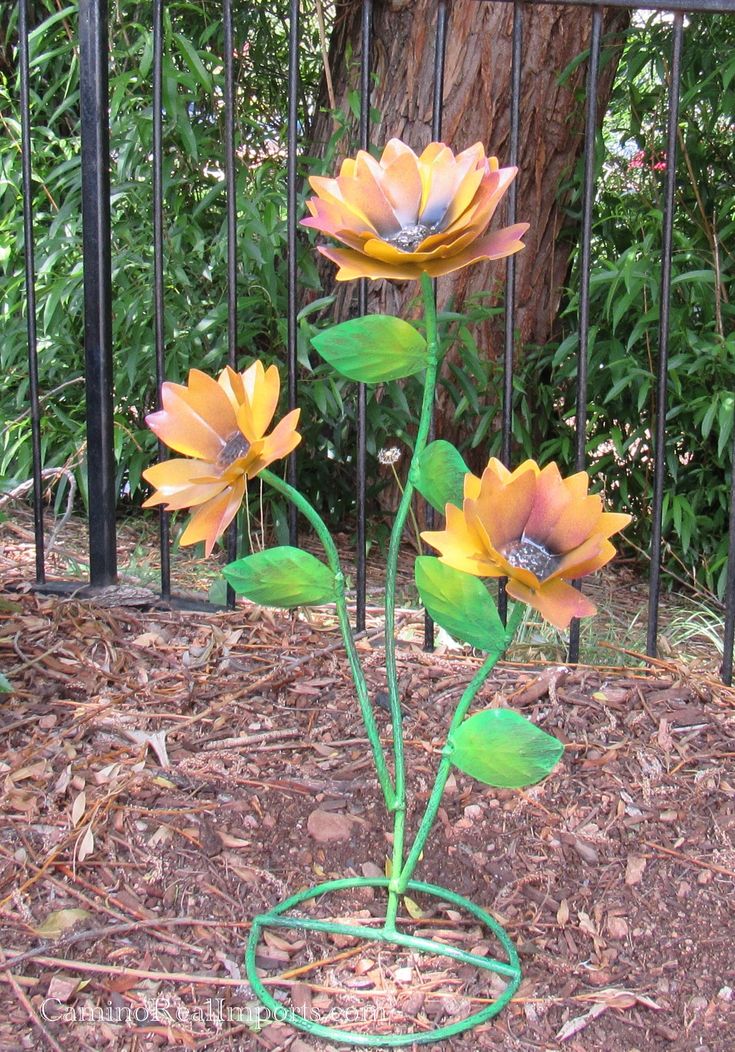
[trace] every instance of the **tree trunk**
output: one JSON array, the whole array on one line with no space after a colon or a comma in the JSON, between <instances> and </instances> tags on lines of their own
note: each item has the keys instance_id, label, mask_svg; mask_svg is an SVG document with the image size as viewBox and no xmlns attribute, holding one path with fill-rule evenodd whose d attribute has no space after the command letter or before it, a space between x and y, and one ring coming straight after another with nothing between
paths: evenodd
<instances>
[{"instance_id":1,"label":"tree trunk","mask_svg":"<svg viewBox=\"0 0 735 1052\"><path fill-rule=\"evenodd\" d=\"M575 216L569 214L565 186L580 155L583 141L586 62L580 63L560 84L560 73L590 45L591 10L548 6L526 7L524 13L517 221L530 221L524 250L517 255L516 322L520 343L544 343L550 338L568 272L570 251L579 232ZM457 152L480 140L502 165L508 164L513 4L455 0L450 9L445 70L442 139ZM380 124L371 128L371 142L382 147L391 136L399 137L418 152L431 140L436 4L430 0L375 0L371 67L376 80L371 100L380 115ZM361 47L359 0L339 5L329 53L338 109L347 110L347 92L357 88ZM439 302L460 309L469 295L491 289L490 302L502 302L505 265L502 261L475 264L439 280ZM404 313L407 301L417 293L415 283L370 282L371 310ZM474 332L482 355L497 356L502 338L496 322L487 321ZM617 49L603 66L597 94L601 121L617 63ZM608 8L603 26L607 46L627 24L629 12ZM323 111L315 121L312 150L318 154L334 129L330 115ZM453 439L449 407L439 404L436 433ZM344 317L350 308L355 283L339 288L338 310ZM493 225L507 223L502 203ZM354 143L343 145L343 154L354 153ZM324 278L328 285L334 273L331 265Z\"/></svg>"}]
</instances>

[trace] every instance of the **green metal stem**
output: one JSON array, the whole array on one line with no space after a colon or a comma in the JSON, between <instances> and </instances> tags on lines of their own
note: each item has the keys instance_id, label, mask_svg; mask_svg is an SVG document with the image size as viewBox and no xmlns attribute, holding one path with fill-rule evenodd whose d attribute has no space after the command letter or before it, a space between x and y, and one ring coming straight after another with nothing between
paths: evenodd
<instances>
[{"instance_id":1,"label":"green metal stem","mask_svg":"<svg viewBox=\"0 0 735 1052\"><path fill-rule=\"evenodd\" d=\"M406 796L402 720L397 676L395 627L396 579L399 552L405 524L411 505L414 489L412 474L414 466L426 445L430 429L440 355L435 300L432 281L425 273L421 275L421 285L424 304L427 350L427 363L422 404L417 434L406 483L396 515L391 533L386 570L385 603L385 660L393 739L395 798L393 807L394 815L392 863L392 876L394 881L400 878L403 867L403 848L405 833ZM385 926L387 932L394 932L399 900L395 887L390 884Z\"/></svg>"},{"instance_id":2,"label":"green metal stem","mask_svg":"<svg viewBox=\"0 0 735 1052\"><path fill-rule=\"evenodd\" d=\"M525 609L524 604L518 603L514 607L506 628L504 640L495 651L489 653L482 665L466 688L458 704L451 722L435 781L413 844L409 854L397 878L397 894L403 894L408 886L410 879L421 856L427 839L434 822L452 765L451 757L454 747L452 737L463 721L478 691L513 639L522 620Z\"/></svg>"},{"instance_id":3,"label":"green metal stem","mask_svg":"<svg viewBox=\"0 0 735 1052\"><path fill-rule=\"evenodd\" d=\"M393 811L396 805L397 791L392 781L369 696L369 692L355 644L346 603L345 584L338 553L327 526L314 508L299 492L278 476L265 469L260 472L260 477L294 504L314 528L324 548L327 560L335 578L335 602L344 643L362 717L373 754L378 779L388 811Z\"/></svg>"}]
</instances>

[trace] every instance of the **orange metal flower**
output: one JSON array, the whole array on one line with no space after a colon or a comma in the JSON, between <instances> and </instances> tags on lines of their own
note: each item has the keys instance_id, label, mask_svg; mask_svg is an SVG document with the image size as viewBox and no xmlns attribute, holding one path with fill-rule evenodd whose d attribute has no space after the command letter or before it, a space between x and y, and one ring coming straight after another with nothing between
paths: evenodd
<instances>
[{"instance_id":1,"label":"orange metal flower","mask_svg":"<svg viewBox=\"0 0 735 1052\"><path fill-rule=\"evenodd\" d=\"M600 495L588 495L589 477L584 471L563 480L555 462L542 469L531 459L523 463L512 473L493 457L480 479L470 473L465 476L463 509L446 505L446 530L421 533L426 542L441 552L440 560L453 568L481 577L508 577L507 593L537 610L542 617L561 630L568 626L572 618L596 614L595 604L568 583L602 568L616 553L608 538L631 522L630 515L604 512Z\"/></svg>"},{"instance_id":2,"label":"orange metal flower","mask_svg":"<svg viewBox=\"0 0 735 1052\"><path fill-rule=\"evenodd\" d=\"M187 386L168 382L162 385L162 409L145 417L148 426L167 446L187 457L167 460L146 470L142 475L157 490L142 506L165 505L167 511L196 508L180 540L183 546L205 541L207 555L237 513L243 498L247 482L274 461L287 455L299 444L301 437L295 430L301 410L296 409L286 415L269 435L265 434L276 410L280 389L279 373L274 365L265 370L261 361L256 361L241 374L226 366L217 380L196 369L190 370Z\"/></svg>"},{"instance_id":3,"label":"orange metal flower","mask_svg":"<svg viewBox=\"0 0 735 1052\"><path fill-rule=\"evenodd\" d=\"M530 224L522 223L482 236L498 204L516 174L516 167L499 168L496 157L486 157L481 142L456 155L444 143L431 143L419 157L399 139L389 140L379 161L363 150L343 162L337 178L310 177L310 183L317 196L307 202L311 217L301 221L347 245L345 249L319 246L319 251L340 266L336 279L342 281L360 278L418 279L424 273L437 278L480 260L502 258L523 248L521 238Z\"/></svg>"}]
</instances>

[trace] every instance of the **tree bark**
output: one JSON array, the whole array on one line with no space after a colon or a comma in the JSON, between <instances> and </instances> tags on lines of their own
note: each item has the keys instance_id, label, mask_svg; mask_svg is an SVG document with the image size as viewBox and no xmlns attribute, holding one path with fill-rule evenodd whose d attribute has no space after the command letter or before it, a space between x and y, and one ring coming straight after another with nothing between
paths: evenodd
<instances>
[{"instance_id":1,"label":"tree bark","mask_svg":"<svg viewBox=\"0 0 735 1052\"><path fill-rule=\"evenodd\" d=\"M590 45L591 9L525 5L524 13L517 221L530 221L525 248L516 258L516 323L520 345L549 341L569 270L569 255L578 234L578 214L571 214L566 186L582 150L586 62L580 62L561 83L559 74ZM480 140L505 165L509 154L513 4L455 0L450 9L445 68L442 140L458 151ZM381 147L395 135L419 151L431 140L436 4L430 0L375 0L371 65L375 80L371 102L380 114L380 124L371 128L371 141ZM361 48L359 0L339 4L330 47L330 60L338 108L347 111L347 92L357 88ZM439 302L460 309L469 295L490 289L490 303L502 303L505 266L501 261L476 264L439 280ZM629 20L629 12L608 8L603 26L605 45L614 49L603 65L598 87L598 111L602 120L617 62L615 44ZM371 309L405 313L406 303L416 292L415 283L370 282ZM482 354L494 358L503 346L497 322L486 321L475 334ZM333 130L331 115L323 111L314 124L312 149L318 154ZM354 282L339 289L338 310L344 317L351 306ZM437 432L452 438L448 408L439 406ZM503 202L492 224L499 226L508 222ZM354 141L343 145L343 154L354 153ZM332 266L325 273L326 284L333 280Z\"/></svg>"}]
</instances>

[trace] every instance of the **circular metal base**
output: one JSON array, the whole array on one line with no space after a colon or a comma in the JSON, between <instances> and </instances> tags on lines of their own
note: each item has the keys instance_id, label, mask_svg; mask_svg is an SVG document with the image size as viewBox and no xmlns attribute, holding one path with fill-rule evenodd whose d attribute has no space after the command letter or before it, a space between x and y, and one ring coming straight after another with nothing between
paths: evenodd
<instances>
[{"instance_id":1,"label":"circular metal base","mask_svg":"<svg viewBox=\"0 0 735 1052\"><path fill-rule=\"evenodd\" d=\"M510 1000L520 984L521 972L516 949L504 930L486 911L459 895L439 886L414 881L408 882L407 892L419 892L460 907L479 920L501 946L508 960L480 956L437 941L383 928L375 929L332 921L287 915L288 911L328 893L354 888L370 887L388 889L388 878L349 878L325 883L300 892L275 906L267 913L254 918L246 953L246 972L253 991L276 1019L308 1033L325 1039L358 1047L398 1047L436 1042L470 1030L497 1015ZM491 1004L463 1019L435 1030L393 1034L366 1034L324 1025L280 1004L266 989L257 972L255 960L262 930L275 927L342 934L423 954L444 956L503 977L506 981L505 989Z\"/></svg>"}]
</instances>

